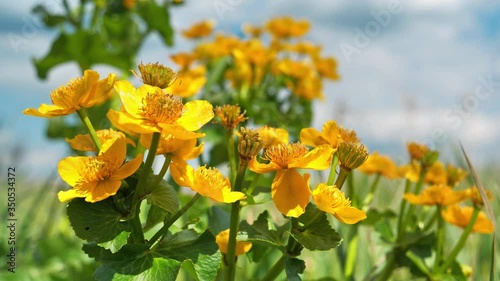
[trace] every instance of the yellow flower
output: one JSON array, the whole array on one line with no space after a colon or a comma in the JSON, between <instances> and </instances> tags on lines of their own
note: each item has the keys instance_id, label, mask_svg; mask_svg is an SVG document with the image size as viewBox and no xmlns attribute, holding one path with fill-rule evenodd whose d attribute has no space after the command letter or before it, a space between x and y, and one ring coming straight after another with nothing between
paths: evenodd
<instances>
[{"instance_id":1,"label":"yellow flower","mask_svg":"<svg viewBox=\"0 0 500 281\"><path fill-rule=\"evenodd\" d=\"M480 207L484 206L484 201L482 196L479 190L476 186L470 187L472 188L467 189L470 195L470 197L474 205L474 206L478 206ZM493 195L492 194L489 190L485 189L484 190L487 201L491 201L493 199Z\"/></svg>"},{"instance_id":2,"label":"yellow flower","mask_svg":"<svg viewBox=\"0 0 500 281\"><path fill-rule=\"evenodd\" d=\"M420 163L416 160L412 160L409 164L398 167L398 172L400 176L412 182L416 182L419 180L421 168Z\"/></svg>"},{"instance_id":3,"label":"yellow flower","mask_svg":"<svg viewBox=\"0 0 500 281\"><path fill-rule=\"evenodd\" d=\"M326 145L320 146L310 151L303 145L299 143L290 143L288 144L280 144L266 148L263 159L269 161L269 163L259 163L254 157L249 164L249 169L257 173L263 174L273 171L277 171L276 175L272 183L272 198L278 210L286 216L294 217L298 217L305 212L305 208L309 201L310 192L309 183L309 174L300 175L296 170L298 168L321 170L327 169L330 165L333 149Z\"/></svg>"},{"instance_id":4,"label":"yellow flower","mask_svg":"<svg viewBox=\"0 0 500 281\"><path fill-rule=\"evenodd\" d=\"M67 138L65 139L70 145L74 149L80 151L97 151L96 147L89 134L81 135L83 134L78 134L72 139ZM135 147L135 142L127 138L124 133L116 131L112 129L106 129L102 130L95 131L102 144L107 140L119 137L125 139L127 144L129 144Z\"/></svg>"},{"instance_id":5,"label":"yellow flower","mask_svg":"<svg viewBox=\"0 0 500 281\"><path fill-rule=\"evenodd\" d=\"M424 179L424 182L430 184L447 184L447 174L444 165L439 161L435 161L428 169L426 173L426 175Z\"/></svg>"},{"instance_id":6,"label":"yellow flower","mask_svg":"<svg viewBox=\"0 0 500 281\"><path fill-rule=\"evenodd\" d=\"M324 77L333 80L337 80L341 78L337 72L337 61L333 58L318 58L314 61L318 74L322 77Z\"/></svg>"},{"instance_id":7,"label":"yellow flower","mask_svg":"<svg viewBox=\"0 0 500 281\"><path fill-rule=\"evenodd\" d=\"M444 185L433 185L426 188L420 195L416 195L411 193L405 193L402 197L412 204L419 205L436 205L447 206L458 203L467 199L471 195L467 190L459 191L454 191L451 187Z\"/></svg>"},{"instance_id":8,"label":"yellow flower","mask_svg":"<svg viewBox=\"0 0 500 281\"><path fill-rule=\"evenodd\" d=\"M170 55L171 60L176 64L183 69L187 69L198 57L198 55L194 53L180 52L176 54Z\"/></svg>"},{"instance_id":9,"label":"yellow flower","mask_svg":"<svg viewBox=\"0 0 500 281\"><path fill-rule=\"evenodd\" d=\"M446 170L447 177L447 181L448 185L452 187L459 183L460 182L467 176L468 172L460 168L456 167L451 164L448 164Z\"/></svg>"},{"instance_id":10,"label":"yellow flower","mask_svg":"<svg viewBox=\"0 0 500 281\"><path fill-rule=\"evenodd\" d=\"M216 243L218 244L219 248L222 253L227 254L228 243L229 239L229 232L230 228L220 232L216 237ZM247 253L252 247L252 243L243 241L238 241L237 239L236 244L235 255L238 256Z\"/></svg>"},{"instance_id":11,"label":"yellow flower","mask_svg":"<svg viewBox=\"0 0 500 281\"><path fill-rule=\"evenodd\" d=\"M222 106L217 106L214 111L216 116L221 120L221 124L223 125L225 129L230 131L234 130L239 123L243 122L249 118L245 117L246 111L241 112L241 108L237 105L229 105L227 104Z\"/></svg>"},{"instance_id":12,"label":"yellow flower","mask_svg":"<svg viewBox=\"0 0 500 281\"><path fill-rule=\"evenodd\" d=\"M284 129L280 128L276 128L270 127L266 125L266 126L257 129L257 131L260 137L263 141L263 148L265 149L271 146L277 145L281 143L288 143L289 141L289 136L288 132Z\"/></svg>"},{"instance_id":13,"label":"yellow flower","mask_svg":"<svg viewBox=\"0 0 500 281\"><path fill-rule=\"evenodd\" d=\"M296 95L302 97L308 100L312 100L317 99L323 100L324 96L323 97L322 86L323 86L322 81L320 77L316 75L310 75L298 80L294 83L290 81L285 85Z\"/></svg>"},{"instance_id":14,"label":"yellow flower","mask_svg":"<svg viewBox=\"0 0 500 281\"><path fill-rule=\"evenodd\" d=\"M182 31L182 33L186 38L195 39L208 36L210 35L212 31L215 24L214 22L209 20L205 20L205 21L198 22L192 25L189 29Z\"/></svg>"},{"instance_id":15,"label":"yellow flower","mask_svg":"<svg viewBox=\"0 0 500 281\"><path fill-rule=\"evenodd\" d=\"M262 27L249 24L243 24L242 27L242 31L246 34L250 35L253 38L259 38L264 31L264 28Z\"/></svg>"},{"instance_id":16,"label":"yellow flower","mask_svg":"<svg viewBox=\"0 0 500 281\"><path fill-rule=\"evenodd\" d=\"M429 151L429 149L426 145L422 144L420 144L413 142L411 142L407 144L407 148L410 155L411 159L419 160L423 158L425 154Z\"/></svg>"},{"instance_id":17,"label":"yellow flower","mask_svg":"<svg viewBox=\"0 0 500 281\"><path fill-rule=\"evenodd\" d=\"M267 22L266 28L274 37L279 38L299 37L305 35L309 31L310 25L308 21L304 20L295 20L290 17L282 17L278 18L274 18Z\"/></svg>"},{"instance_id":18,"label":"yellow flower","mask_svg":"<svg viewBox=\"0 0 500 281\"><path fill-rule=\"evenodd\" d=\"M473 207L461 207L457 205L453 205L442 211L441 214L444 220L451 224L464 228L468 225L473 213L474 209ZM494 233L494 227L492 223L489 219L484 212L480 211L477 218L475 223L474 223L472 231L485 234Z\"/></svg>"},{"instance_id":19,"label":"yellow flower","mask_svg":"<svg viewBox=\"0 0 500 281\"><path fill-rule=\"evenodd\" d=\"M177 138L169 134L161 134L160 139L156 153L157 155L168 154L172 154L173 156L172 161L187 160L193 159L199 156L203 151L204 147L203 143L196 147L197 139L191 139L185 140ZM149 149L151 144L153 134L142 134L140 138L140 143L145 147Z\"/></svg>"},{"instance_id":20,"label":"yellow flower","mask_svg":"<svg viewBox=\"0 0 500 281\"><path fill-rule=\"evenodd\" d=\"M121 111L110 110L107 115L110 121L118 128L124 131L128 131L138 133L147 133L160 132L170 134L179 139L188 139L201 137L205 134L194 133L214 117L212 106L209 102L202 100L196 100L183 104L180 99L166 93L159 88L148 85L143 85L136 90L129 81L122 80L116 83L115 88L120 96L123 106Z\"/></svg>"},{"instance_id":21,"label":"yellow flower","mask_svg":"<svg viewBox=\"0 0 500 281\"><path fill-rule=\"evenodd\" d=\"M300 134L300 138L301 142L307 145L315 147L320 145L327 144L333 148L337 148L340 142L342 141L339 127L335 121L329 120L324 123L322 129L322 133L313 128L305 128L301 130Z\"/></svg>"},{"instance_id":22,"label":"yellow flower","mask_svg":"<svg viewBox=\"0 0 500 281\"><path fill-rule=\"evenodd\" d=\"M206 84L207 80L205 76L206 70L205 66L199 66L192 69L186 70L179 72L176 80L170 84L166 90L170 93L176 96L184 98L190 97L194 95L200 91L202 87Z\"/></svg>"},{"instance_id":23,"label":"yellow flower","mask_svg":"<svg viewBox=\"0 0 500 281\"><path fill-rule=\"evenodd\" d=\"M302 79L308 77L314 76L314 70L311 65L303 61L296 61L289 58L286 58L281 60L274 65L273 73L276 75L281 74L287 75L293 77L297 79Z\"/></svg>"},{"instance_id":24,"label":"yellow flower","mask_svg":"<svg viewBox=\"0 0 500 281\"><path fill-rule=\"evenodd\" d=\"M242 199L247 198L243 192L231 191L231 187L229 179L221 174L217 168L208 168L205 166L200 166L195 170L184 161L182 162L173 162L171 168L171 174L176 183L182 186L190 187L194 191L217 202L226 203L232 203Z\"/></svg>"},{"instance_id":25,"label":"yellow flower","mask_svg":"<svg viewBox=\"0 0 500 281\"><path fill-rule=\"evenodd\" d=\"M308 55L313 58L314 58L318 57L321 51L322 47L306 41L301 41L294 44L285 45L286 50L287 50L301 54Z\"/></svg>"},{"instance_id":26,"label":"yellow flower","mask_svg":"<svg viewBox=\"0 0 500 281\"><path fill-rule=\"evenodd\" d=\"M123 164L126 158L126 142L124 138L115 138L104 142L98 156L90 157L81 156L73 157L68 157L60 161L58 165L58 171L62 179L74 188L67 191L60 191L58 194L59 201L64 202L76 198L85 198L86 201L92 203L103 200L115 194L121 186L121 181L134 173L139 167L142 161L142 155L138 155L135 159Z\"/></svg>"},{"instance_id":27,"label":"yellow flower","mask_svg":"<svg viewBox=\"0 0 500 281\"><path fill-rule=\"evenodd\" d=\"M238 47L241 43L239 38L232 36L221 35L217 35L214 41L210 42L202 43L197 45L194 51L197 56L202 59L214 59L216 58L230 55L233 50Z\"/></svg>"},{"instance_id":28,"label":"yellow flower","mask_svg":"<svg viewBox=\"0 0 500 281\"><path fill-rule=\"evenodd\" d=\"M380 174L387 178L394 179L399 178L399 175L397 167L390 157L384 155L380 155L378 152L374 152L369 155L365 163L364 163L357 169L366 174Z\"/></svg>"},{"instance_id":29,"label":"yellow flower","mask_svg":"<svg viewBox=\"0 0 500 281\"><path fill-rule=\"evenodd\" d=\"M317 207L321 210L325 212L330 213L337 219L342 222L348 224L354 224L366 218L366 213L363 211L351 206L351 203L349 199L345 197L345 194L335 186L329 186L321 182L312 193L313 199Z\"/></svg>"},{"instance_id":30,"label":"yellow flower","mask_svg":"<svg viewBox=\"0 0 500 281\"><path fill-rule=\"evenodd\" d=\"M112 91L116 78L116 74L109 74L106 79L99 80L99 75L96 71L90 70L85 70L83 77L72 79L69 83L58 88L50 93L52 105L46 104L41 104L38 110L33 108L29 108L23 111L23 114L40 117L47 117L47 118L59 116L69 115L82 108L88 108L106 101Z\"/></svg>"}]
</instances>

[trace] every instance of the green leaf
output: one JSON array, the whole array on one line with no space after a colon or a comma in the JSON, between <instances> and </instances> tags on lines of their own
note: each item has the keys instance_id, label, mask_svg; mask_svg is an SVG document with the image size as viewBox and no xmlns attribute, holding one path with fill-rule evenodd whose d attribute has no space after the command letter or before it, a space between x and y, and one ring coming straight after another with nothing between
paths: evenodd
<instances>
[{"instance_id":1,"label":"green leaf","mask_svg":"<svg viewBox=\"0 0 500 281\"><path fill-rule=\"evenodd\" d=\"M98 245L105 249L107 249L114 253L118 252L123 246L127 244L127 241L131 233L127 231L123 231L116 237L112 240L107 242L99 243Z\"/></svg>"},{"instance_id":2,"label":"green leaf","mask_svg":"<svg viewBox=\"0 0 500 281\"><path fill-rule=\"evenodd\" d=\"M143 227L143 231L145 232L149 230L158 224L164 221L167 213L164 209L161 208L156 205L151 205L148 211L146 221L144 226Z\"/></svg>"},{"instance_id":3,"label":"green leaf","mask_svg":"<svg viewBox=\"0 0 500 281\"><path fill-rule=\"evenodd\" d=\"M97 281L135 281L176 280L181 263L175 260L155 257L148 245L142 244L134 244L130 245L125 245L121 250L116 253L112 253L106 250L101 257L102 266L97 269L94 275Z\"/></svg>"},{"instance_id":4,"label":"green leaf","mask_svg":"<svg viewBox=\"0 0 500 281\"><path fill-rule=\"evenodd\" d=\"M214 167L227 162L228 157L227 146L223 141L214 145L210 151L210 157L209 166Z\"/></svg>"},{"instance_id":5,"label":"green leaf","mask_svg":"<svg viewBox=\"0 0 500 281\"><path fill-rule=\"evenodd\" d=\"M219 233L229 228L230 216L229 212L217 206L212 206L209 211L208 216L208 226L213 232L214 233Z\"/></svg>"},{"instance_id":6,"label":"green leaf","mask_svg":"<svg viewBox=\"0 0 500 281\"><path fill-rule=\"evenodd\" d=\"M299 274L302 274L305 269L305 262L302 260L295 258L286 258L285 261L285 270L287 278L287 280L292 281L298 281L302 280Z\"/></svg>"},{"instance_id":7,"label":"green leaf","mask_svg":"<svg viewBox=\"0 0 500 281\"><path fill-rule=\"evenodd\" d=\"M166 45L171 46L173 45L173 30L170 23L170 15L167 7L163 7L158 5L155 1L142 1L137 4L138 13L148 26L149 30L155 30L159 33L163 40Z\"/></svg>"},{"instance_id":8,"label":"green leaf","mask_svg":"<svg viewBox=\"0 0 500 281\"><path fill-rule=\"evenodd\" d=\"M388 209L381 212L375 209L370 208L367 212L367 218L361 221L360 224L373 226L381 220L384 219L388 219L395 218L396 214L392 210Z\"/></svg>"},{"instance_id":9,"label":"green leaf","mask_svg":"<svg viewBox=\"0 0 500 281\"><path fill-rule=\"evenodd\" d=\"M67 19L65 16L61 15L56 15L49 13L49 12L45 6L41 5L37 5L32 9L32 13L36 14L41 17L44 23L47 27L54 27L65 22Z\"/></svg>"},{"instance_id":10,"label":"green leaf","mask_svg":"<svg viewBox=\"0 0 500 281\"><path fill-rule=\"evenodd\" d=\"M184 230L166 238L164 242L158 244L154 250L157 255L174 259L183 262L183 267L194 277L198 280L214 280L220 267L222 256L215 241L215 236L208 230L199 236L194 230L190 229L188 230Z\"/></svg>"},{"instance_id":11,"label":"green leaf","mask_svg":"<svg viewBox=\"0 0 500 281\"><path fill-rule=\"evenodd\" d=\"M161 208L170 213L174 213L179 209L180 205L179 198L175 189L164 180L162 180L158 185L158 186L153 189L150 194L146 196L146 198L149 204L155 205Z\"/></svg>"},{"instance_id":12,"label":"green leaf","mask_svg":"<svg viewBox=\"0 0 500 281\"><path fill-rule=\"evenodd\" d=\"M301 244L306 248L313 251L325 251L339 246L342 241L340 234L335 231L331 226L328 220L326 213L319 210L313 204L309 204L306 208L306 212L300 216L298 221L308 227L304 231L292 230L291 235Z\"/></svg>"},{"instance_id":13,"label":"green leaf","mask_svg":"<svg viewBox=\"0 0 500 281\"><path fill-rule=\"evenodd\" d=\"M375 223L375 229L381 236L382 240L383 240L389 243L393 243L395 239L391 226L388 220L386 218Z\"/></svg>"},{"instance_id":14,"label":"green leaf","mask_svg":"<svg viewBox=\"0 0 500 281\"><path fill-rule=\"evenodd\" d=\"M284 240L282 235L278 232L274 223L270 221L270 217L269 212L265 211L259 215L256 221L251 225L244 221L241 222L239 228L240 232L246 233L248 237L248 241L254 243L277 248L280 248L280 250L284 251Z\"/></svg>"},{"instance_id":15,"label":"green leaf","mask_svg":"<svg viewBox=\"0 0 500 281\"><path fill-rule=\"evenodd\" d=\"M68 204L67 211L70 223L75 232L78 237L89 242L101 243L111 241L124 231L131 231L129 224L121 221L122 217L113 207L113 203L111 198L94 203L90 203L80 198L74 199Z\"/></svg>"},{"instance_id":16,"label":"green leaf","mask_svg":"<svg viewBox=\"0 0 500 281\"><path fill-rule=\"evenodd\" d=\"M94 258L96 262L97 261L100 261L101 257L101 253L104 249L93 242L89 243L84 243L82 247L82 249L90 258Z\"/></svg>"}]
</instances>

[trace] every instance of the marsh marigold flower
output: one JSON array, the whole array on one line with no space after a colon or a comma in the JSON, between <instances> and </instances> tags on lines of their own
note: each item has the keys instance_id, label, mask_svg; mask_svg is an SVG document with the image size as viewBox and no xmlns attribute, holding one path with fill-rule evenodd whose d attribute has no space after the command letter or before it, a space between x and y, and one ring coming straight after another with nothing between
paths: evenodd
<instances>
[{"instance_id":1,"label":"marsh marigold flower","mask_svg":"<svg viewBox=\"0 0 500 281\"><path fill-rule=\"evenodd\" d=\"M327 184L321 183L316 187L312 193L313 199L317 207L321 210L325 212L330 213L337 219L342 222L348 224L354 224L366 218L366 213L363 211L351 206L351 201L347 198L346 198L344 193L335 186L328 186Z\"/></svg>"},{"instance_id":2,"label":"marsh marigold flower","mask_svg":"<svg viewBox=\"0 0 500 281\"><path fill-rule=\"evenodd\" d=\"M473 211L474 213L474 208L469 206L465 207L461 207L458 205L453 205L440 212L443 218L443 219L449 223L464 228L468 225L472 217ZM485 234L494 233L494 228L493 224L484 212L480 211L477 218L475 223L474 223L472 231Z\"/></svg>"},{"instance_id":3,"label":"marsh marigold flower","mask_svg":"<svg viewBox=\"0 0 500 281\"><path fill-rule=\"evenodd\" d=\"M83 77L70 80L68 84L61 86L50 93L52 105L42 103L38 109L30 108L23 111L23 114L40 117L47 117L47 118L67 115L71 114L82 108L88 108L106 101L109 97L116 79L116 74L109 74L106 79L99 80L99 76L98 72L91 70L85 70Z\"/></svg>"},{"instance_id":4,"label":"marsh marigold flower","mask_svg":"<svg viewBox=\"0 0 500 281\"><path fill-rule=\"evenodd\" d=\"M281 143L288 143L289 141L289 136L288 132L284 129L280 128L275 128L267 126L264 126L259 128L258 127L257 132L258 132L260 137L263 141L263 147L264 149L274 145L277 145Z\"/></svg>"},{"instance_id":5,"label":"marsh marigold flower","mask_svg":"<svg viewBox=\"0 0 500 281\"><path fill-rule=\"evenodd\" d=\"M212 106L209 102L202 100L195 100L183 104L181 99L166 93L159 88L148 85L143 85L137 89L128 81L124 80L116 83L115 88L119 95L123 104L122 111L110 110L107 115L110 121L118 128L124 131L138 133L147 133L160 132L170 134L180 139L189 139L203 137L204 134L194 132L212 119L214 115Z\"/></svg>"},{"instance_id":6,"label":"marsh marigold flower","mask_svg":"<svg viewBox=\"0 0 500 281\"><path fill-rule=\"evenodd\" d=\"M222 253L227 254L228 243L229 239L229 235L230 229L226 229L226 230L220 232L216 237L216 243L218 244L219 248ZM243 241L238 241L237 239L236 244L235 255L238 256L246 253L250 251L252 247L252 243Z\"/></svg>"},{"instance_id":7,"label":"marsh marigold flower","mask_svg":"<svg viewBox=\"0 0 500 281\"><path fill-rule=\"evenodd\" d=\"M484 201L482 196L479 190L476 186L474 186L470 188L469 187L468 191L470 195L471 200L475 207L476 206L480 207L484 206ZM484 190L487 200L489 201L493 199L492 193L488 190L486 189Z\"/></svg>"},{"instance_id":8,"label":"marsh marigold flower","mask_svg":"<svg viewBox=\"0 0 500 281\"><path fill-rule=\"evenodd\" d=\"M377 152L374 152L368 156L367 160L357 169L366 174L379 174L384 176L384 177L392 179L399 178L398 170L396 165L389 156L381 155Z\"/></svg>"},{"instance_id":9,"label":"marsh marigold flower","mask_svg":"<svg viewBox=\"0 0 500 281\"><path fill-rule=\"evenodd\" d=\"M178 163L174 162L171 166L171 174L176 183L182 186L190 187L194 191L217 202L226 203L232 203L242 199L247 198L243 192L231 191L231 187L229 179L221 174L217 168L208 168L205 166L200 166L195 170L185 162Z\"/></svg>"},{"instance_id":10,"label":"marsh marigold flower","mask_svg":"<svg viewBox=\"0 0 500 281\"><path fill-rule=\"evenodd\" d=\"M367 149L362 144L349 142L341 142L338 148L337 152L340 164L340 167L346 171L350 171L356 169L366 161L369 155Z\"/></svg>"},{"instance_id":11,"label":"marsh marigold flower","mask_svg":"<svg viewBox=\"0 0 500 281\"><path fill-rule=\"evenodd\" d=\"M194 53L180 52L169 56L171 60L176 64L183 69L188 69L193 62L198 58L198 55Z\"/></svg>"},{"instance_id":12,"label":"marsh marigold flower","mask_svg":"<svg viewBox=\"0 0 500 281\"><path fill-rule=\"evenodd\" d=\"M310 174L300 175L296 169L301 168L319 170L323 170L329 167L333 150L329 145L322 145L310 151L302 143L290 143L288 144L279 144L266 149L263 157L261 157L269 163L259 163L254 157L249 164L249 169L260 174L276 171L276 175L272 183L272 198L278 210L286 216L294 217L298 217L305 212L305 208L309 201L310 194L309 181Z\"/></svg>"},{"instance_id":13,"label":"marsh marigold flower","mask_svg":"<svg viewBox=\"0 0 500 281\"><path fill-rule=\"evenodd\" d=\"M191 139L185 140L177 138L170 134L165 134L161 134L160 138L156 152L157 155L172 154L172 161L187 160L193 159L199 156L203 151L204 147L203 143L196 147L197 139ZM152 134L142 134L140 138L140 143L145 147L149 149L152 141Z\"/></svg>"},{"instance_id":14,"label":"marsh marigold flower","mask_svg":"<svg viewBox=\"0 0 500 281\"><path fill-rule=\"evenodd\" d=\"M132 69L132 73L137 77L145 84L163 89L171 85L175 79L178 74L170 68L163 65L159 63L148 63L144 64L142 63L138 65L140 75L135 72Z\"/></svg>"},{"instance_id":15,"label":"marsh marigold flower","mask_svg":"<svg viewBox=\"0 0 500 281\"><path fill-rule=\"evenodd\" d=\"M272 19L266 23L266 28L274 37L279 38L299 37L305 35L309 31L310 25L308 21L304 20L295 20L290 17L280 17Z\"/></svg>"},{"instance_id":16,"label":"marsh marigold flower","mask_svg":"<svg viewBox=\"0 0 500 281\"><path fill-rule=\"evenodd\" d=\"M425 175L424 182L430 184L447 184L447 174L444 165L439 161L435 161L427 170Z\"/></svg>"},{"instance_id":17,"label":"marsh marigold flower","mask_svg":"<svg viewBox=\"0 0 500 281\"><path fill-rule=\"evenodd\" d=\"M456 185L464 179L468 174L468 172L458 167L453 166L452 164L448 164L446 168L447 178L447 184L451 187L452 187Z\"/></svg>"},{"instance_id":18,"label":"marsh marigold flower","mask_svg":"<svg viewBox=\"0 0 500 281\"><path fill-rule=\"evenodd\" d=\"M80 151L97 151L96 147L89 134L79 134L71 139L67 138L65 139L70 145L74 149ZM126 138L125 134L121 132L110 129L105 129L96 131L96 134L102 144L108 140L119 137L125 139L127 144L129 144L135 147L135 142L130 139Z\"/></svg>"},{"instance_id":19,"label":"marsh marigold flower","mask_svg":"<svg viewBox=\"0 0 500 281\"><path fill-rule=\"evenodd\" d=\"M337 61L333 58L318 58L314 60L315 67L316 66L317 73L322 77L327 78L332 80L336 80L340 79L340 77L337 71Z\"/></svg>"},{"instance_id":20,"label":"marsh marigold flower","mask_svg":"<svg viewBox=\"0 0 500 281\"><path fill-rule=\"evenodd\" d=\"M407 149L410 155L411 159L420 160L424 157L424 156L429 150L429 149L426 145L422 144L419 144L415 142L411 142L407 144Z\"/></svg>"},{"instance_id":21,"label":"marsh marigold flower","mask_svg":"<svg viewBox=\"0 0 500 281\"><path fill-rule=\"evenodd\" d=\"M237 105L222 105L224 106L219 106L215 108L215 115L220 119L222 124L226 130L234 130L238 124L248 119L245 115L246 111L242 112L240 107Z\"/></svg>"},{"instance_id":22,"label":"marsh marigold flower","mask_svg":"<svg viewBox=\"0 0 500 281\"><path fill-rule=\"evenodd\" d=\"M85 201L94 203L105 199L115 194L119 189L121 185L121 181L134 173L139 167L142 161L142 155L138 155L135 159L123 164L126 158L126 142L124 138L115 138L104 142L98 155L93 157L80 156L72 157L68 157L60 161L58 165L58 171L62 179L74 188L67 191L60 191L58 194L59 201L64 202L76 198L85 198Z\"/></svg>"},{"instance_id":23,"label":"marsh marigold flower","mask_svg":"<svg viewBox=\"0 0 500 281\"><path fill-rule=\"evenodd\" d=\"M178 73L177 79L168 86L166 90L167 91L175 96L185 98L190 97L198 93L201 89L206 83L207 79L205 76L206 70L205 66L198 66L198 67L187 70L182 71Z\"/></svg>"},{"instance_id":24,"label":"marsh marigold flower","mask_svg":"<svg viewBox=\"0 0 500 281\"><path fill-rule=\"evenodd\" d=\"M315 147L320 145L327 144L333 148L337 148L339 143L342 141L340 134L340 129L336 122L332 120L329 120L324 123L322 127L322 131L320 132L313 128L303 128L300 133L300 139L302 143L311 146Z\"/></svg>"},{"instance_id":25,"label":"marsh marigold flower","mask_svg":"<svg viewBox=\"0 0 500 281\"><path fill-rule=\"evenodd\" d=\"M468 190L458 191L454 191L451 187L444 185L433 185L426 188L420 195L416 195L411 193L405 193L402 197L412 204L419 205L436 205L447 206L458 203L465 200L470 196Z\"/></svg>"},{"instance_id":26,"label":"marsh marigold flower","mask_svg":"<svg viewBox=\"0 0 500 281\"><path fill-rule=\"evenodd\" d=\"M182 31L182 33L186 38L195 39L203 37L209 36L211 33L215 24L213 21L209 20L205 20L205 21L198 22L194 24L189 28L186 30Z\"/></svg>"}]
</instances>

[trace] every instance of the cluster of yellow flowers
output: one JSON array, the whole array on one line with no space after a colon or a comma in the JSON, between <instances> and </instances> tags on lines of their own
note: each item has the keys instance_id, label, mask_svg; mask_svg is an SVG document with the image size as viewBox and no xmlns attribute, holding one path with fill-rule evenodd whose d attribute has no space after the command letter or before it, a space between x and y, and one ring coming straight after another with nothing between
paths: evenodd
<instances>
[{"instance_id":1,"label":"cluster of yellow flowers","mask_svg":"<svg viewBox=\"0 0 500 281\"><path fill-rule=\"evenodd\" d=\"M230 57L232 65L225 73L225 77L231 84L234 89L238 89L261 85L267 74L286 77L285 86L295 94L310 100L322 97L323 78L337 81L340 77L337 71L337 61L332 57L321 57L321 47L303 39L309 30L310 26L308 22L303 20L295 20L289 17L274 18L262 26L243 25L243 31L249 38L243 39L233 36L218 34L210 41L215 23L211 21L204 21L197 23L183 32L184 37L198 40L196 46L192 52L181 52L171 56L172 61L181 68L179 75L184 78L172 85L172 93L184 97L193 96L207 81L205 77L206 67L221 58ZM263 37L267 32L270 36L270 42L267 47Z\"/></svg>"}]
</instances>

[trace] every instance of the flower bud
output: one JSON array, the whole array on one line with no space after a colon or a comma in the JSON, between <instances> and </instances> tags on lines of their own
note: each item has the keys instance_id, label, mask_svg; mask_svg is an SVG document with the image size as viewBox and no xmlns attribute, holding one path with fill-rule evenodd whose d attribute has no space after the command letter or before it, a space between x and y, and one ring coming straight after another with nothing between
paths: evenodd
<instances>
[{"instance_id":1,"label":"flower bud","mask_svg":"<svg viewBox=\"0 0 500 281\"><path fill-rule=\"evenodd\" d=\"M220 119L222 124L225 128L227 130L231 131L235 129L238 124L244 121L249 118L244 116L246 112L246 111L241 112L241 108L237 105L226 105L222 106L219 106L215 108L215 113L219 118Z\"/></svg>"},{"instance_id":2,"label":"flower bud","mask_svg":"<svg viewBox=\"0 0 500 281\"><path fill-rule=\"evenodd\" d=\"M355 169L365 162L368 157L368 152L366 148L362 145L358 143L348 142L341 142L339 146L337 151L340 163L340 167L345 170L348 171Z\"/></svg>"},{"instance_id":3,"label":"flower bud","mask_svg":"<svg viewBox=\"0 0 500 281\"><path fill-rule=\"evenodd\" d=\"M138 65L140 76L132 69L132 73L136 76L145 84L158 87L162 89L166 88L171 85L171 84L175 79L177 75L172 69L161 64L157 62L158 63L152 63L144 64L142 63Z\"/></svg>"},{"instance_id":4,"label":"flower bud","mask_svg":"<svg viewBox=\"0 0 500 281\"><path fill-rule=\"evenodd\" d=\"M240 159L243 163L247 163L254 157L258 154L263 147L264 142L259 136L256 130L251 129L241 128L239 136L238 148Z\"/></svg>"}]
</instances>

